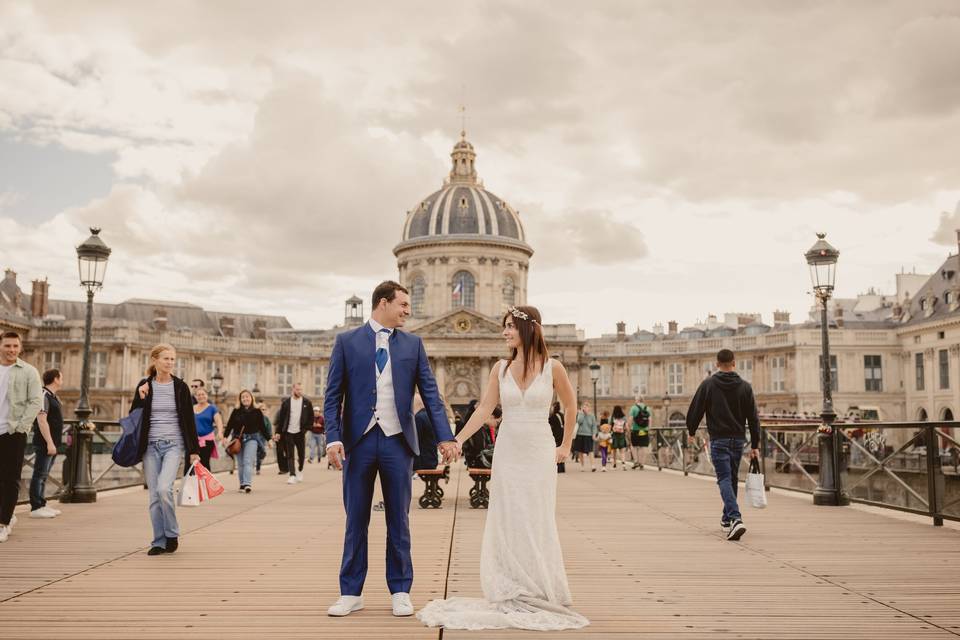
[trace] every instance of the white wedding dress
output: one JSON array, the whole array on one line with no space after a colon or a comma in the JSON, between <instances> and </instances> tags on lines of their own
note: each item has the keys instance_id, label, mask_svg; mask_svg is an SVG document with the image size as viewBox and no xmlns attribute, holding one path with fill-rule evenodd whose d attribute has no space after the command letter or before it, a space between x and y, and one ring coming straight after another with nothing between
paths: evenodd
<instances>
[{"instance_id":1,"label":"white wedding dress","mask_svg":"<svg viewBox=\"0 0 960 640\"><path fill-rule=\"evenodd\" d=\"M470 630L509 628L548 631L579 628L590 624L587 619L568 608L571 600L555 518L557 471L555 456L556 446L548 421L549 406L553 398L553 362L548 358L545 368L525 392L521 392L513 376L514 365L505 371L506 361L499 361L499 385L503 419L496 438L490 488L490 497L480 557L480 576L484 599L460 597L431 601L416 616L427 625Z\"/></svg>"}]
</instances>

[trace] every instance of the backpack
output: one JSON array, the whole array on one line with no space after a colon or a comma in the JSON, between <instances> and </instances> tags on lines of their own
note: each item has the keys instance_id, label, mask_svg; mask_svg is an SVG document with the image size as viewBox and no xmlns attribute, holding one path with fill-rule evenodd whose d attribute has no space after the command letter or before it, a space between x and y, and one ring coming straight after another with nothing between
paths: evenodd
<instances>
[{"instance_id":1,"label":"backpack","mask_svg":"<svg viewBox=\"0 0 960 640\"><path fill-rule=\"evenodd\" d=\"M648 408L644 405L637 404L638 412L633 418L634 424L632 428L633 431L645 431L649 428L650 413Z\"/></svg>"}]
</instances>

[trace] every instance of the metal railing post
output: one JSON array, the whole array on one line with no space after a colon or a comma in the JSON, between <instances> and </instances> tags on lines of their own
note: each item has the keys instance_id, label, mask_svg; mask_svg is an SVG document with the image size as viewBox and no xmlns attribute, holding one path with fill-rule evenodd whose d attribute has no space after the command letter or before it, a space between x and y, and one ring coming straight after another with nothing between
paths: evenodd
<instances>
[{"instance_id":1,"label":"metal railing post","mask_svg":"<svg viewBox=\"0 0 960 640\"><path fill-rule=\"evenodd\" d=\"M934 526L943 526L942 508L945 485L941 467L941 461L939 453L939 444L937 440L936 428L932 423L924 427L926 444L926 468L928 488L928 509L933 521Z\"/></svg>"},{"instance_id":2,"label":"metal railing post","mask_svg":"<svg viewBox=\"0 0 960 640\"><path fill-rule=\"evenodd\" d=\"M764 477L764 485L765 491L770 492L770 484L766 469L766 457L768 433L765 428L761 426L760 429L760 464L761 472Z\"/></svg>"}]
</instances>

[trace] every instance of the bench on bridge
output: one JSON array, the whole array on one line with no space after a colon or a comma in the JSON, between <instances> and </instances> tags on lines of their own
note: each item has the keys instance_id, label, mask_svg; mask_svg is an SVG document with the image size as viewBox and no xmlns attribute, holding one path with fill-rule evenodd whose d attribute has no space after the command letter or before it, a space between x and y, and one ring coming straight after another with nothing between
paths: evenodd
<instances>
[{"instance_id":1,"label":"bench on bridge","mask_svg":"<svg viewBox=\"0 0 960 640\"><path fill-rule=\"evenodd\" d=\"M441 508L441 504L444 493L443 489L439 485L440 480L442 479L449 484L450 468L448 464L442 468L432 469L421 469L416 472L419 478L425 482L424 494L418 500L420 508Z\"/></svg>"},{"instance_id":2,"label":"bench on bridge","mask_svg":"<svg viewBox=\"0 0 960 640\"><path fill-rule=\"evenodd\" d=\"M471 508L488 508L489 500L489 491L487 484L491 477L491 469L485 468L468 468L468 472L474 483L469 492Z\"/></svg>"}]
</instances>

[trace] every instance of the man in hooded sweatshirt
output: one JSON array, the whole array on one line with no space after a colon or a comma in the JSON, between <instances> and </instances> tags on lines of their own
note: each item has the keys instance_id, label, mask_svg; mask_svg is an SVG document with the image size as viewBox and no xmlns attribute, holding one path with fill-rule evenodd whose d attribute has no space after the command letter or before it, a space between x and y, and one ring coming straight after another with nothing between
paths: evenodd
<instances>
[{"instance_id":1,"label":"man in hooded sweatshirt","mask_svg":"<svg viewBox=\"0 0 960 640\"><path fill-rule=\"evenodd\" d=\"M751 459L759 456L759 420L752 386L737 375L734 352L723 348L717 355L717 372L701 383L691 402L686 419L686 423L691 443L705 413L710 442L709 449L723 503L721 526L728 540L737 541L746 533L737 501L739 466L746 440L745 424L750 427Z\"/></svg>"}]
</instances>

